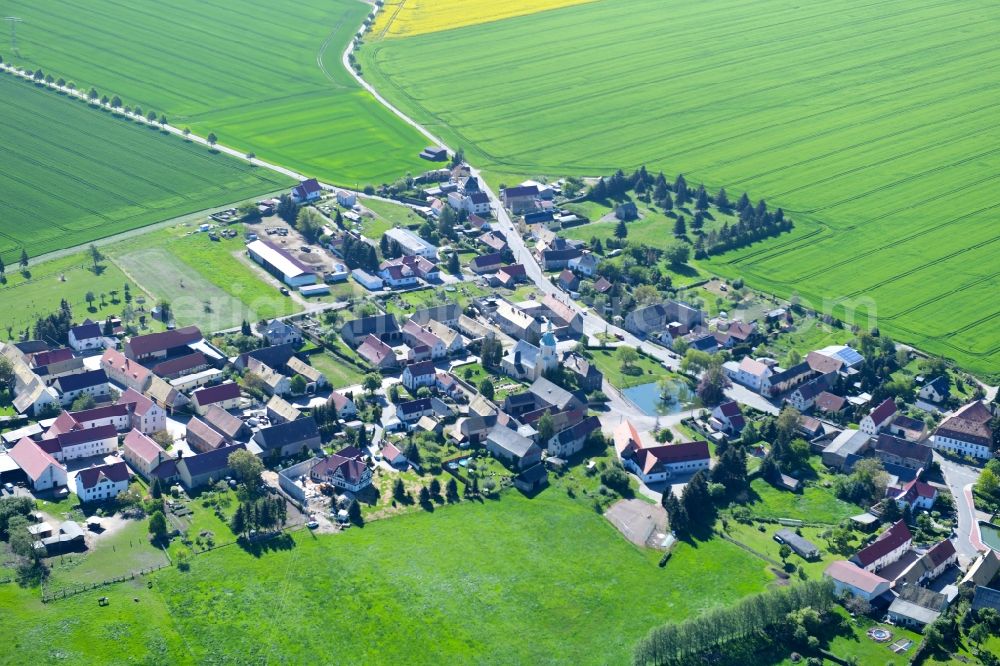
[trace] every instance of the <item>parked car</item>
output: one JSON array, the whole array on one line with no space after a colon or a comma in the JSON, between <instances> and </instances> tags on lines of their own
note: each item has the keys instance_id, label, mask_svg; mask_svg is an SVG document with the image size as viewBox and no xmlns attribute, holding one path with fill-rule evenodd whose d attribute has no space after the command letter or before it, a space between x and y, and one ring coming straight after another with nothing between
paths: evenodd
<instances>
[{"instance_id":1,"label":"parked car","mask_svg":"<svg viewBox=\"0 0 1000 666\"><path fill-rule=\"evenodd\" d=\"M9 493L10 494L14 494L15 490L15 489L12 483L8 482L9 483L5 483L3 487L5 491Z\"/></svg>"}]
</instances>

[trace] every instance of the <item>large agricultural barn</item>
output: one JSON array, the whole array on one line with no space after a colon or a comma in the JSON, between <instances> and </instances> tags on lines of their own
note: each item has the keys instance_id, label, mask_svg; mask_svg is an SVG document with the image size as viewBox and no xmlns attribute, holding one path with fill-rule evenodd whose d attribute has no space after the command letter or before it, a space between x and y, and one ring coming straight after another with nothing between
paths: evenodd
<instances>
[{"instance_id":1,"label":"large agricultural barn","mask_svg":"<svg viewBox=\"0 0 1000 666\"><path fill-rule=\"evenodd\" d=\"M296 288L301 286L315 284L317 279L315 272L284 250L274 246L262 240L254 240L246 246L249 256L266 270L289 286Z\"/></svg>"}]
</instances>

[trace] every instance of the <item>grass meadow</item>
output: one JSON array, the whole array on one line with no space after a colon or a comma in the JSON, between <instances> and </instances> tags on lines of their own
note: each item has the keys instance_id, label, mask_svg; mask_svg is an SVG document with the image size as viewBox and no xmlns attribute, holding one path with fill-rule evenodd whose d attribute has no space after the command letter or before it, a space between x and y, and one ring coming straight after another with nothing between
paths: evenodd
<instances>
[{"instance_id":1,"label":"grass meadow","mask_svg":"<svg viewBox=\"0 0 1000 666\"><path fill-rule=\"evenodd\" d=\"M1000 377L1000 340L993 325L1000 307L986 297L1000 287L995 219L1000 160L995 119L1000 95L991 66L1000 54L994 31L1000 8L969 0L946 3L918 0L875 3L845 0L820 5L774 0L750 3L722 0L693 4L669 0L605 0L449 31L446 40L436 33L368 42L360 54L366 77L400 108L459 147L497 184L537 175L598 175L643 165L738 195L742 190L784 208L796 220L796 231L714 259L703 266L726 277L744 277L750 285L787 297L795 293L813 306L869 326L868 314L876 315L879 329L928 351L948 356L983 377Z\"/></svg>"},{"instance_id":2,"label":"grass meadow","mask_svg":"<svg viewBox=\"0 0 1000 666\"><path fill-rule=\"evenodd\" d=\"M167 661L171 663L296 662L314 659L316 654L335 654L337 663L626 663L636 640L655 624L683 617L763 589L772 578L762 561L721 539L678 546L666 568L657 567L658 553L633 547L591 509L552 488L530 501L511 491L483 505L470 503L386 519L333 537L297 531L292 538L293 546L253 556L232 545L195 557L188 573L169 568L152 576L153 586L122 584L42 606L36 592L0 585L0 606L13 609L4 619L14 645L0 660L39 664L57 655L86 662ZM352 629L331 631L330 622L350 622ZM110 607L98 608L95 598L109 595ZM532 627L530 640L522 639L526 627Z\"/></svg>"},{"instance_id":3,"label":"grass meadow","mask_svg":"<svg viewBox=\"0 0 1000 666\"><path fill-rule=\"evenodd\" d=\"M276 173L257 168L141 124L89 107L83 103L40 88L8 74L0 77L0 130L5 138L0 145L0 190L3 194L3 214L0 218L0 257L11 270L24 248L32 256L81 244L191 212L277 190L293 181Z\"/></svg>"},{"instance_id":4,"label":"grass meadow","mask_svg":"<svg viewBox=\"0 0 1000 666\"><path fill-rule=\"evenodd\" d=\"M358 86L341 64L341 54L371 8L356 0L305 0L292 6L260 0L233 3L222 0L170 0L164 3L105 0L69 4L55 0L10 0L4 11L24 19L18 27L18 55L12 55L5 44L0 51L6 60L74 81L79 88L96 87L102 94L119 95L125 103L166 114L173 125L187 126L203 136L214 131L222 144L255 153L261 158L344 186L391 181L408 171L420 172L422 161L416 156L427 142L414 130L400 122Z\"/></svg>"}]
</instances>

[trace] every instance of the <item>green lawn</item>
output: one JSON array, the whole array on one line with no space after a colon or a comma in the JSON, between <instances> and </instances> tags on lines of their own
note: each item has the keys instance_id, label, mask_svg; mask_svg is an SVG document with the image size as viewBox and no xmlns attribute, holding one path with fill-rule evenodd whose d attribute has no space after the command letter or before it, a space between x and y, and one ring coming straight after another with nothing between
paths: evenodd
<instances>
[{"instance_id":1,"label":"green lawn","mask_svg":"<svg viewBox=\"0 0 1000 666\"><path fill-rule=\"evenodd\" d=\"M468 363L455 368L455 374L465 381L476 387L485 379L489 380L494 386L494 401L501 402L509 395L519 393L527 388L527 385L498 372L490 372L479 363Z\"/></svg>"},{"instance_id":2,"label":"green lawn","mask_svg":"<svg viewBox=\"0 0 1000 666\"><path fill-rule=\"evenodd\" d=\"M306 0L293 6L253 0L235 6L222 0L170 0L164 3L99 0L81 5L52 1L10 0L3 11L20 18L17 57L3 44L4 59L74 81L81 88L96 87L102 94L119 95L125 103L165 113L172 123L205 135L214 131L222 143L302 172L352 187L395 180L407 171L419 173L426 164L416 157L427 141L381 106L353 80L341 63L341 55L371 8L355 0Z\"/></svg>"},{"instance_id":3,"label":"green lawn","mask_svg":"<svg viewBox=\"0 0 1000 666\"><path fill-rule=\"evenodd\" d=\"M366 78L406 113L464 150L494 184L533 175L598 175L645 165L654 172L685 173L688 183L727 188L734 199L744 190L790 212L797 228L792 232L713 259L701 267L786 297L796 292L813 307L847 318L853 312L866 329L874 309L880 330L934 353L943 354L985 377L998 378L1000 339L993 323L1000 310L989 298L1000 286L995 260L998 235L994 224L1000 152L996 149L994 120L1000 99L992 66L1000 54L994 31L1000 8L973 0L872 3L862 0L815 4L772 0L750 3L726 0L695 4L671 0L606 0L448 31L370 42L361 52Z\"/></svg>"},{"instance_id":4,"label":"green lawn","mask_svg":"<svg viewBox=\"0 0 1000 666\"><path fill-rule=\"evenodd\" d=\"M51 570L49 585L55 589L102 581L165 563L167 559L161 550L150 544L148 537L148 520L129 521L120 529L111 534L100 536L96 547L83 554L76 553L50 558Z\"/></svg>"},{"instance_id":5,"label":"green lawn","mask_svg":"<svg viewBox=\"0 0 1000 666\"><path fill-rule=\"evenodd\" d=\"M361 383L365 374L355 367L330 354L323 352L314 354L308 357L309 363L324 374L333 387L340 388Z\"/></svg>"},{"instance_id":6,"label":"green lawn","mask_svg":"<svg viewBox=\"0 0 1000 666\"><path fill-rule=\"evenodd\" d=\"M177 663L232 661L304 661L318 654L336 654L338 663L469 663L489 655L504 663L623 663L629 659L634 642L655 624L693 614L762 589L770 579L761 561L723 540L678 545L666 568L657 567L658 553L634 548L589 508L553 488L530 501L510 491L500 499L399 516L336 536L315 536L305 530L294 534L291 548L252 556L233 545L194 558L190 573L169 569L154 576L152 589L124 584L43 606L34 596L11 585L0 586L0 605L14 609L4 617L19 663L43 662L56 650L76 660L115 663L150 657ZM355 618L353 631L328 631L331 617ZM105 640L92 640L113 631L123 636L112 651ZM511 640L528 626L532 627L532 640ZM110 596L111 606L98 610L97 594ZM151 651L143 645L153 635L160 635Z\"/></svg>"},{"instance_id":7,"label":"green lawn","mask_svg":"<svg viewBox=\"0 0 1000 666\"><path fill-rule=\"evenodd\" d=\"M115 264L109 261L102 261L99 274L95 274L91 257L85 253L81 252L31 266L29 277L12 270L7 272L6 283L0 285L0 324L3 328L3 335L6 340L8 327L12 328L15 336L21 330L31 325L36 318L53 313L59 308L61 299L67 300L76 319L80 321L87 317L103 319L109 314L120 314L123 303L111 303L110 291L117 290L121 300L124 284L129 281L134 297L143 295ZM91 291L97 299L92 306L87 303L85 297ZM100 307L100 293L108 294L104 308Z\"/></svg>"},{"instance_id":8,"label":"green lawn","mask_svg":"<svg viewBox=\"0 0 1000 666\"><path fill-rule=\"evenodd\" d=\"M641 354L636 362L632 363L629 368L623 369L614 349L593 349L587 351L586 354L603 374L608 381L617 388L622 389L658 381L673 374L656 360Z\"/></svg>"},{"instance_id":9,"label":"green lawn","mask_svg":"<svg viewBox=\"0 0 1000 666\"><path fill-rule=\"evenodd\" d=\"M0 129L5 137L0 150L0 189L4 194L4 213L0 221L0 256L10 270L24 248L32 256L88 242L195 211L274 191L292 182L289 178L242 162L139 124L90 107L86 104L4 74L0 78ZM45 11L36 26L51 25L71 13L63 4L58 11ZM70 47L67 56L76 59L81 55ZM26 9L30 3L17 3Z\"/></svg>"},{"instance_id":10,"label":"green lawn","mask_svg":"<svg viewBox=\"0 0 1000 666\"><path fill-rule=\"evenodd\" d=\"M406 227L421 224L424 220L409 208L405 206L374 199L360 199L361 205L373 212L375 217L365 216L362 223L365 236L378 240L388 230L396 226Z\"/></svg>"},{"instance_id":11,"label":"green lawn","mask_svg":"<svg viewBox=\"0 0 1000 666\"><path fill-rule=\"evenodd\" d=\"M301 309L296 301L279 293L272 277L246 258L242 237L211 242L207 234L193 232L194 224L182 224L137 237L106 247L105 252L114 261L119 263L141 286L158 300L164 298L170 301L179 324L197 324L209 331L239 326L243 319L250 321L295 313Z\"/></svg>"},{"instance_id":12,"label":"green lawn","mask_svg":"<svg viewBox=\"0 0 1000 666\"><path fill-rule=\"evenodd\" d=\"M844 519L862 512L861 508L836 498L831 490L815 485L807 486L800 494L776 488L761 479L756 479L750 484L756 499L749 507L755 516L771 519L790 518L815 523L837 524Z\"/></svg>"}]
</instances>

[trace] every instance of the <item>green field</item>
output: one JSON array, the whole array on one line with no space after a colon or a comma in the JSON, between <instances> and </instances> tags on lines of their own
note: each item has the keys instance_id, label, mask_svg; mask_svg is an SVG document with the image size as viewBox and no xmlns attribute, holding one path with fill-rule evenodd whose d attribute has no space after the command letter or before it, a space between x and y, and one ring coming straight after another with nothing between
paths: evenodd
<instances>
[{"instance_id":1,"label":"green field","mask_svg":"<svg viewBox=\"0 0 1000 666\"><path fill-rule=\"evenodd\" d=\"M930 0L842 0L821 4L774 0L751 3L723 0L691 4L672 0L602 0L593 3L449 31L374 42L361 49L365 75L397 106L459 147L497 183L538 175L599 175L643 165L737 194L744 190L792 213L796 231L709 261L707 268L787 297L796 291L809 306L843 316L877 314L880 330L934 353L945 354L984 377L1000 378L1000 339L993 324L1000 310L987 296L1000 288L996 219L1000 155L996 119L1000 96L993 65L1000 55L996 29L1000 7L970 0L942 3Z\"/></svg>"},{"instance_id":2,"label":"green field","mask_svg":"<svg viewBox=\"0 0 1000 666\"><path fill-rule=\"evenodd\" d=\"M124 3L113 0L78 2L12 0L5 3L4 12L24 19L17 29L19 56L12 56L5 42L0 51L5 59L75 81L79 88L95 87L104 94L121 96L125 103L166 114L171 123L205 135L214 131L222 144L256 154L263 159L343 185L390 182L409 170L418 174L424 164L416 155L427 143L419 134L392 116L355 82L341 64L341 54L371 8L356 0L307 0L293 4L251 0L235 4L221 0L177 0Z\"/></svg>"},{"instance_id":3,"label":"green field","mask_svg":"<svg viewBox=\"0 0 1000 666\"><path fill-rule=\"evenodd\" d=\"M25 248L31 257L119 233L165 219L277 190L291 182L288 178L212 152L173 136L104 112L5 74L0 77L0 130L5 138L0 144L0 190L3 194L3 213L0 217L0 256L10 269Z\"/></svg>"},{"instance_id":4,"label":"green field","mask_svg":"<svg viewBox=\"0 0 1000 666\"><path fill-rule=\"evenodd\" d=\"M509 492L499 499L395 517L335 536L314 536L305 530L294 534L294 547L253 557L234 545L195 557L189 573L169 569L154 575L152 590L142 583L114 586L43 606L13 585L0 586L0 604L5 610L5 630L13 638L0 663L44 663L58 655L84 662L124 663L128 660L177 663L300 663L321 654L336 655L336 663L626 663L636 640L655 624L683 617L762 589L772 577L761 560L720 539L677 547L665 569L657 567L658 553L633 547L591 509L552 488L531 501ZM98 608L96 596L109 595L110 607ZM352 629L331 631L331 623L349 622ZM527 626L531 628L530 640L522 640Z\"/></svg>"}]
</instances>

